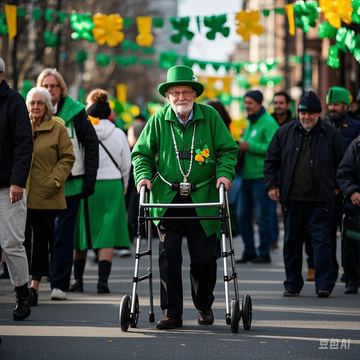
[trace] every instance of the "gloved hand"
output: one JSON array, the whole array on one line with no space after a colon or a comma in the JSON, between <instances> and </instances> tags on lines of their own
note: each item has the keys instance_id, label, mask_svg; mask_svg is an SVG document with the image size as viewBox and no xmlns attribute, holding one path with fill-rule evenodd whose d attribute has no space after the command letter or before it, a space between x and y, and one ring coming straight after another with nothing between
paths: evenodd
<instances>
[{"instance_id":1,"label":"gloved hand","mask_svg":"<svg viewBox=\"0 0 360 360\"><path fill-rule=\"evenodd\" d=\"M95 189L93 188L83 187L82 192L82 194L81 194L83 198L85 198L91 196L95 191Z\"/></svg>"}]
</instances>

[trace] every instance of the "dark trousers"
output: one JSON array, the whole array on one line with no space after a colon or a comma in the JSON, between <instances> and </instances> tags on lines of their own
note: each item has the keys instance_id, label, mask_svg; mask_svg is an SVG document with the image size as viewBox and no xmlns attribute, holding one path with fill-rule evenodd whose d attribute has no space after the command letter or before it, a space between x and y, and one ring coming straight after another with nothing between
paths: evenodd
<instances>
[{"instance_id":1,"label":"dark trousers","mask_svg":"<svg viewBox=\"0 0 360 360\"><path fill-rule=\"evenodd\" d=\"M304 236L303 228L307 228L310 235L314 254L315 276L315 282L316 292L320 290L326 290L331 293L335 284L333 273L332 251L330 234L334 208L326 209L322 202L312 202L288 201L287 208L283 207L284 228L285 230L283 251L286 275L284 286L286 290L293 290L299 294L304 284L302 273L302 259Z\"/></svg>"},{"instance_id":2,"label":"dark trousers","mask_svg":"<svg viewBox=\"0 0 360 360\"><path fill-rule=\"evenodd\" d=\"M27 243L31 243L30 273L34 277L36 278L49 275L49 259L50 249L52 249L54 229L54 221L56 213L56 210L28 209L27 214L26 227L29 231L26 233Z\"/></svg>"},{"instance_id":3,"label":"dark trousers","mask_svg":"<svg viewBox=\"0 0 360 360\"><path fill-rule=\"evenodd\" d=\"M360 285L360 242L352 240L346 238L346 229L344 232L344 236L342 239L342 266L343 266L346 279L346 283L349 285ZM345 209L345 214L346 218L351 217L358 218L358 213L357 215L355 211L355 207L351 204L347 203Z\"/></svg>"},{"instance_id":4,"label":"dark trousers","mask_svg":"<svg viewBox=\"0 0 360 360\"><path fill-rule=\"evenodd\" d=\"M334 214L331 227L331 235L332 255L334 274L335 282L338 277L339 267L336 254L337 250L337 231L339 227L341 230L342 214L342 195L337 195L334 210ZM305 239L305 251L308 256L307 262L308 264L308 268L314 268L314 260L313 256L314 256L311 242L311 238L308 234Z\"/></svg>"},{"instance_id":5,"label":"dark trousers","mask_svg":"<svg viewBox=\"0 0 360 360\"><path fill-rule=\"evenodd\" d=\"M66 293L69 289L73 259L74 233L77 215L81 199L81 195L66 197L67 209L58 211L55 219L54 240L54 250L52 263L51 284L51 289L58 288Z\"/></svg>"},{"instance_id":6,"label":"dark trousers","mask_svg":"<svg viewBox=\"0 0 360 360\"><path fill-rule=\"evenodd\" d=\"M213 303L214 299L213 291L216 283L217 258L216 251L216 233L207 237L199 221L197 220L170 220L162 219L158 226L158 231L160 240L159 249L159 263L161 283L161 308L165 316L172 317L181 317L183 313L182 263L182 237L186 235L190 258L190 276L193 302L197 309L203 311L210 309ZM165 216L196 216L196 209L186 209L174 208L167 210ZM178 195L175 199L176 202L189 202L189 198Z\"/></svg>"}]
</instances>

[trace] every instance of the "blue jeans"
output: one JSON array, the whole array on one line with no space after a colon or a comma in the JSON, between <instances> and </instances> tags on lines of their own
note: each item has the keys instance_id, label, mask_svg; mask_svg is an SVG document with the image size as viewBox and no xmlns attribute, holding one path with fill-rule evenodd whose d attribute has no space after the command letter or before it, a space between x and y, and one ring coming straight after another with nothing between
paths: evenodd
<instances>
[{"instance_id":1,"label":"blue jeans","mask_svg":"<svg viewBox=\"0 0 360 360\"><path fill-rule=\"evenodd\" d=\"M263 178L259 179L253 180L243 180L240 192L240 229L245 248L244 249L243 256L256 256L254 237L253 218L253 211L254 209L255 219L258 225L259 229L260 244L258 248L258 254L262 257L269 256L271 243L271 230L269 210L271 200L268 196Z\"/></svg>"},{"instance_id":2,"label":"blue jeans","mask_svg":"<svg viewBox=\"0 0 360 360\"><path fill-rule=\"evenodd\" d=\"M81 198L81 195L74 196L66 197L67 209L58 211L55 219L54 238L54 247L52 261L51 286L52 289L57 288L67 293L69 289L73 259L74 235L76 220Z\"/></svg>"},{"instance_id":3,"label":"blue jeans","mask_svg":"<svg viewBox=\"0 0 360 360\"><path fill-rule=\"evenodd\" d=\"M242 182L242 180L241 171L236 171L236 176L232 184L231 188L228 192L228 197L229 205L234 205L235 215L234 213L237 223L237 227L240 232L240 225L239 221L240 207L241 200L239 195Z\"/></svg>"},{"instance_id":4,"label":"blue jeans","mask_svg":"<svg viewBox=\"0 0 360 360\"><path fill-rule=\"evenodd\" d=\"M302 259L304 236L304 228L307 228L310 235L314 253L315 277L315 281L316 293L320 290L326 290L331 293L335 284L333 273L333 268L331 238L331 227L334 210L334 208L326 209L322 202L314 202L288 201L286 208L283 208L283 212L285 232L284 237L284 247L283 251L286 275L284 286L286 290L293 290L297 293L300 293L304 283L302 275Z\"/></svg>"}]
</instances>

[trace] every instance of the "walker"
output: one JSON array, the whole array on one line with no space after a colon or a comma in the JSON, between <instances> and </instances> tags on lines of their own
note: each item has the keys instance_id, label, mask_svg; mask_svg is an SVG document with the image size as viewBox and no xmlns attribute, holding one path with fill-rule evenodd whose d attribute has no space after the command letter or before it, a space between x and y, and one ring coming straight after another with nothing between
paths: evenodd
<instances>
[{"instance_id":1,"label":"walker","mask_svg":"<svg viewBox=\"0 0 360 360\"><path fill-rule=\"evenodd\" d=\"M242 299L241 309L235 261L234 245L232 236L228 197L223 184L221 184L219 190L219 203L161 204L149 204L149 192L146 192L146 186L142 186L140 192L138 225L136 245L135 262L135 266L131 296L127 295L123 296L120 304L119 315L120 328L123 332L127 331L129 327L136 328L139 316L139 301L137 293L137 287L139 282L148 279L149 283L150 309L149 307L149 323L155 322L155 318L153 306L152 262L152 220L162 220L162 217L149 217L149 208L174 208L219 207L219 216L191 217L165 217L168 219L191 220L212 220L216 219L220 220L221 226L221 234L222 254L224 270L225 297L226 319L226 324L231 326L231 333L237 333L239 329L239 325L241 318L244 330L250 330L252 319L252 301L250 295L244 295ZM139 276L139 266L140 258L148 256L148 265L147 272L144 276ZM146 251L140 252L141 240L144 228L147 240L148 248ZM234 287L235 298L229 301L229 282L233 281ZM232 274L228 276L228 259L230 256ZM226 231L229 231L229 244L230 250L227 252L227 240Z\"/></svg>"}]
</instances>

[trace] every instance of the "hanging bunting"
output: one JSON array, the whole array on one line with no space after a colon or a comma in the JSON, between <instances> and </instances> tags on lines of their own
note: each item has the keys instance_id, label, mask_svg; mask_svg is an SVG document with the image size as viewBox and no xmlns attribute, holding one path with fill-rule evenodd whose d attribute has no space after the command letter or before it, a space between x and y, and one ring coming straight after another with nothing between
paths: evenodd
<instances>
[{"instance_id":1,"label":"hanging bunting","mask_svg":"<svg viewBox=\"0 0 360 360\"><path fill-rule=\"evenodd\" d=\"M47 11L46 9L45 16L45 20L49 22L53 22L55 21L53 15L54 17L55 12L56 11L52 9L48 9Z\"/></svg>"},{"instance_id":2,"label":"hanging bunting","mask_svg":"<svg viewBox=\"0 0 360 360\"><path fill-rule=\"evenodd\" d=\"M8 36L9 40L12 40L17 34L17 7L18 6L5 4L4 6L5 10L6 20L8 32Z\"/></svg>"},{"instance_id":3,"label":"hanging bunting","mask_svg":"<svg viewBox=\"0 0 360 360\"><path fill-rule=\"evenodd\" d=\"M152 24L151 17L138 17L136 18L139 35L137 35L136 40L137 44L141 46L149 47L152 45L154 38L152 34L151 33L151 26Z\"/></svg>"},{"instance_id":4,"label":"hanging bunting","mask_svg":"<svg viewBox=\"0 0 360 360\"><path fill-rule=\"evenodd\" d=\"M288 30L290 35L294 36L295 34L295 24L294 15L293 4L288 4L286 5L285 6L285 10L287 17L289 26L289 30Z\"/></svg>"},{"instance_id":5,"label":"hanging bunting","mask_svg":"<svg viewBox=\"0 0 360 360\"><path fill-rule=\"evenodd\" d=\"M235 29L238 35L242 36L244 42L248 41L251 35L261 35L264 31L264 27L258 24L260 17L260 11L249 11L243 10L236 14L235 21L235 25L239 28Z\"/></svg>"},{"instance_id":6,"label":"hanging bunting","mask_svg":"<svg viewBox=\"0 0 360 360\"><path fill-rule=\"evenodd\" d=\"M227 16L225 15L221 15L215 16L216 15L209 17L204 16L204 25L209 28L212 29L206 33L206 37L210 40L214 40L216 36L217 33L221 34L225 37L228 37L230 33L230 28L228 27L224 27L227 21Z\"/></svg>"},{"instance_id":7,"label":"hanging bunting","mask_svg":"<svg viewBox=\"0 0 360 360\"><path fill-rule=\"evenodd\" d=\"M118 83L116 87L117 93L117 97L118 101L122 104L125 104L127 97L127 88L125 84Z\"/></svg>"},{"instance_id":8,"label":"hanging bunting","mask_svg":"<svg viewBox=\"0 0 360 360\"><path fill-rule=\"evenodd\" d=\"M171 24L171 29L179 32L172 34L170 37L170 39L173 43L180 44L184 36L187 40L192 40L193 36L194 38L194 33L189 30L188 29L190 21L190 17L184 17L179 19L173 18L175 17L170 17L169 20Z\"/></svg>"},{"instance_id":9,"label":"hanging bunting","mask_svg":"<svg viewBox=\"0 0 360 360\"><path fill-rule=\"evenodd\" d=\"M6 24L6 18L5 14L0 14L0 34L8 34L8 28Z\"/></svg>"},{"instance_id":10,"label":"hanging bunting","mask_svg":"<svg viewBox=\"0 0 360 360\"><path fill-rule=\"evenodd\" d=\"M163 28L164 24L164 19L160 18L152 18L152 23L155 29L156 28Z\"/></svg>"},{"instance_id":11,"label":"hanging bunting","mask_svg":"<svg viewBox=\"0 0 360 360\"><path fill-rule=\"evenodd\" d=\"M344 23L350 24L351 22L353 9L351 5L351 0L320 0L319 5L325 17L328 21L330 25L338 29L339 29L341 25L341 21L346 22Z\"/></svg>"},{"instance_id":12,"label":"hanging bunting","mask_svg":"<svg viewBox=\"0 0 360 360\"><path fill-rule=\"evenodd\" d=\"M104 45L106 42L109 47L114 47L124 40L124 33L119 30L123 30L123 20L120 15L116 14L112 14L108 16L104 14L98 13L93 16L94 27L92 30L93 35L95 39L99 45Z\"/></svg>"},{"instance_id":13,"label":"hanging bunting","mask_svg":"<svg viewBox=\"0 0 360 360\"><path fill-rule=\"evenodd\" d=\"M159 68L169 68L176 65L176 62L179 56L180 55L176 52L172 50L169 51L160 53L159 62Z\"/></svg>"},{"instance_id":14,"label":"hanging bunting","mask_svg":"<svg viewBox=\"0 0 360 360\"><path fill-rule=\"evenodd\" d=\"M41 18L42 14L42 10L40 9L34 9L32 13L32 16L34 20L39 20Z\"/></svg>"},{"instance_id":15,"label":"hanging bunting","mask_svg":"<svg viewBox=\"0 0 360 360\"><path fill-rule=\"evenodd\" d=\"M86 51L82 50L81 50L76 53L76 60L75 60L77 64L83 64L87 59L88 55Z\"/></svg>"}]
</instances>

